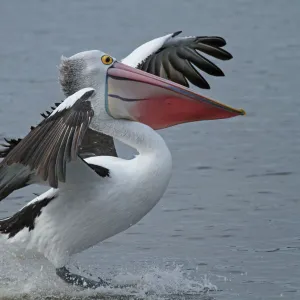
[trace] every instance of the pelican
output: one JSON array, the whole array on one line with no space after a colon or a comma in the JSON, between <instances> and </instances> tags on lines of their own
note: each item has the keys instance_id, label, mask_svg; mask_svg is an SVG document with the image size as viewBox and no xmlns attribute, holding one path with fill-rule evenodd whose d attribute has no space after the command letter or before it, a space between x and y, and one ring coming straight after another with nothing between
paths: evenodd
<instances>
[{"instance_id":1,"label":"pelican","mask_svg":"<svg viewBox=\"0 0 300 300\"><path fill-rule=\"evenodd\" d=\"M51 113L47 113L44 119L25 136L8 149L0 165L0 188L2 199L16 189L32 183L47 185L50 189L32 200L13 216L0 220L0 235L6 242L19 244L25 248L41 253L54 265L57 275L70 284L91 288L107 285L107 281L100 279L96 281L71 273L66 267L72 255L84 251L92 246L133 226L153 208L164 194L171 176L172 162L170 151L162 138L155 130L169 127L188 122L229 118L245 114L242 109L236 109L198 94L180 84L145 72L121 62L100 50L93 50L78 53L68 58L63 58L61 70L61 80L65 93L69 95L62 103L58 103ZM128 160L109 155L91 156L84 159L79 155L81 144L85 135L90 131L116 139L136 149L139 154L132 159Z\"/></svg>"},{"instance_id":2,"label":"pelican","mask_svg":"<svg viewBox=\"0 0 300 300\"><path fill-rule=\"evenodd\" d=\"M231 59L232 55L222 48L226 45L226 41L222 37L214 36L196 36L180 37L181 30L173 33L154 39L140 46L127 56L120 61L127 65L175 82L184 86L189 87L189 82L202 89L209 89L210 85L198 70L200 70L212 76L224 76L223 71L203 55L208 55L220 60L226 61ZM82 158L105 155L112 156L117 156L113 138L88 128L79 149L79 153ZM22 170L20 170L15 165L10 171L10 175L0 179L0 201L6 197L15 190L31 184L31 172L19 166ZM61 87L66 97L68 97L78 91L77 81L73 80L73 77L69 76L71 62L63 59L60 68L60 81ZM6 144L1 145L5 147L0 150L0 157L4 158L22 139L5 139ZM49 111L41 114L44 119L51 114Z\"/></svg>"}]
</instances>

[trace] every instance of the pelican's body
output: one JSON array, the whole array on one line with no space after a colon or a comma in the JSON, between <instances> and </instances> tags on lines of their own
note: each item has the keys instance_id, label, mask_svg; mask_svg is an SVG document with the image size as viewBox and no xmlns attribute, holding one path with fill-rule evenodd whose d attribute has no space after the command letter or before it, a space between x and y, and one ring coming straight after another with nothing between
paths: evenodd
<instances>
[{"instance_id":1,"label":"pelican's body","mask_svg":"<svg viewBox=\"0 0 300 300\"><path fill-rule=\"evenodd\" d=\"M25 247L42 253L58 268L62 267L67 264L70 257L74 254L82 251L126 229L135 224L153 208L165 192L171 176L172 162L169 150L160 135L144 124L123 121L118 121L120 129L125 127L132 135L132 139L125 141L141 153L131 160L107 156L93 157L84 160L90 164L96 165L109 169L109 175L101 177L80 159L67 165L68 183L61 185L59 189L51 189L29 202L27 206L33 205L46 199L51 199L49 203L41 209L41 213L34 221L34 229L29 231L26 226L8 240L14 243L20 243ZM147 139L147 145L137 143L137 139ZM8 238L10 231L4 235Z\"/></svg>"}]
</instances>

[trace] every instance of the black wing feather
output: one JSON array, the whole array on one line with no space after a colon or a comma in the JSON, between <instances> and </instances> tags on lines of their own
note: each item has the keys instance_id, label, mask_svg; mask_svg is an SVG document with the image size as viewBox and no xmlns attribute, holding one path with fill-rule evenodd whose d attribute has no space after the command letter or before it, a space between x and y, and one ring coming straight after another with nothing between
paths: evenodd
<instances>
[{"instance_id":1,"label":"black wing feather","mask_svg":"<svg viewBox=\"0 0 300 300\"><path fill-rule=\"evenodd\" d=\"M212 45L200 44L196 44L194 48L194 49L209 55L213 57L224 61L228 60L232 58L232 55L228 52L225 50L221 48L210 46Z\"/></svg>"},{"instance_id":2,"label":"black wing feather","mask_svg":"<svg viewBox=\"0 0 300 300\"><path fill-rule=\"evenodd\" d=\"M168 79L185 86L189 87L188 80L195 85L201 88L207 89L211 88L208 83L196 68L212 76L224 76L223 71L208 59L201 54L203 53L221 60L228 60L232 58L231 54L220 47L226 46L226 41L221 37L213 36L191 37L182 38L176 36L168 42L156 52L151 55L138 65L137 68L152 74Z\"/></svg>"},{"instance_id":3,"label":"black wing feather","mask_svg":"<svg viewBox=\"0 0 300 300\"><path fill-rule=\"evenodd\" d=\"M211 45L213 47L224 47L226 44L226 40L224 38L217 36L198 36L200 37L196 37L195 40L196 43L205 43L203 44Z\"/></svg>"},{"instance_id":4,"label":"black wing feather","mask_svg":"<svg viewBox=\"0 0 300 300\"><path fill-rule=\"evenodd\" d=\"M220 68L219 68L213 63L194 50L187 47L180 47L177 51L177 56L181 58L186 60L193 64L200 69L213 76L224 76L224 74Z\"/></svg>"},{"instance_id":5,"label":"black wing feather","mask_svg":"<svg viewBox=\"0 0 300 300\"><path fill-rule=\"evenodd\" d=\"M209 88L209 85L205 79L197 72L195 72L195 68L194 70L189 63L183 59L178 57L175 52L171 52L169 55L170 62L173 67L182 74L184 74L184 77L191 81L194 84L200 87L200 88L207 89ZM188 87L188 82L187 85Z\"/></svg>"},{"instance_id":6,"label":"black wing feather","mask_svg":"<svg viewBox=\"0 0 300 300\"><path fill-rule=\"evenodd\" d=\"M2 148L3 146L4 148L0 150L0 158L3 158L7 156L7 155L22 139L18 138L20 139L10 139L4 138L4 142L5 140L6 144L1 144Z\"/></svg>"},{"instance_id":7,"label":"black wing feather","mask_svg":"<svg viewBox=\"0 0 300 300\"><path fill-rule=\"evenodd\" d=\"M177 60L177 58L172 56L172 52L168 51L164 56L168 56L167 57L166 63L168 67L168 77L167 79L171 80L184 86L188 86L188 83L185 77L180 70L178 70L179 67L177 63L177 65L172 64L172 59Z\"/></svg>"}]
</instances>

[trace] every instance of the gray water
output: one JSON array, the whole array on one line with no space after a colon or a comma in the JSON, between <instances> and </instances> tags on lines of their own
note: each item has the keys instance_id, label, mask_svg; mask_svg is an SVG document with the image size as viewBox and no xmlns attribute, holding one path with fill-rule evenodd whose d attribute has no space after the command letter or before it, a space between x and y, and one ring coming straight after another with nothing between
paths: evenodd
<instances>
[{"instance_id":1,"label":"gray water","mask_svg":"<svg viewBox=\"0 0 300 300\"><path fill-rule=\"evenodd\" d=\"M143 220L129 230L77 256L73 264L96 275L136 285L134 289L104 290L93 292L76 292L66 288L54 275L50 265L49 272L32 258L16 255L2 246L0 256L0 278L6 278L6 285L0 289L0 297L16 298L91 297L98 299L130 297L158 299L164 298L181 299L216 299L220 300L249 299L300 299L299 183L300 119L299 79L300 61L300 2L296 0L284 1L218 0L160 1L59 1L0 1L0 136L19 136L27 133L28 127L39 121L38 114L63 97L57 82L57 67L61 54L68 56L87 49L101 49L120 59L141 43L170 32L181 30L188 35L221 35L229 42L227 48L235 58L228 62L218 62L227 75L224 79L207 76L212 89L203 93L230 105L245 108L248 116L226 120L187 124L161 131L172 153L174 163L172 180L163 199ZM0 217L12 214L31 198L38 188L32 187L14 195L1 204Z\"/></svg>"}]
</instances>

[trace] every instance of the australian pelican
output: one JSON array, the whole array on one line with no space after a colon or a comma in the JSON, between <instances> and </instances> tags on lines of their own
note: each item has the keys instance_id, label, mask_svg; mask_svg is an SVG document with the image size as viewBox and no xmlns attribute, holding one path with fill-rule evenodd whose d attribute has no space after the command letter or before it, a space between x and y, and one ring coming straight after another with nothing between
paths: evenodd
<instances>
[{"instance_id":1,"label":"australian pelican","mask_svg":"<svg viewBox=\"0 0 300 300\"><path fill-rule=\"evenodd\" d=\"M153 208L165 192L171 176L172 162L169 150L163 139L155 130L187 122L228 118L244 114L243 110L230 107L194 92L183 86L188 84L185 77L195 84L198 75L198 83L205 87L205 81L192 65L202 68L194 60L198 52L190 50L183 39L176 40L174 34L153 41L140 47L120 63L109 55L97 50L81 52L69 58L63 58L61 68L61 83L67 98L50 112L45 115L45 119L35 127L21 140L15 140L2 154L4 158L0 164L0 192L2 200L14 190L35 183L51 186L49 190L31 201L13 216L0 220L0 233L4 239L41 253L53 263L59 276L69 283L92 288L108 284L103 280L97 282L69 272L66 267L71 256L125 230L136 223ZM91 156L84 159L79 155L83 140L91 132L102 139L101 143L109 149L101 155ZM129 161L116 157L112 137L136 149L139 155ZM204 38L202 52L212 51L218 59L227 52L220 49L224 42L215 38ZM218 68L203 58L205 71ZM179 49L186 49L181 52L190 55L190 60L181 58ZM154 75L144 72L151 71Z\"/></svg>"}]
</instances>

